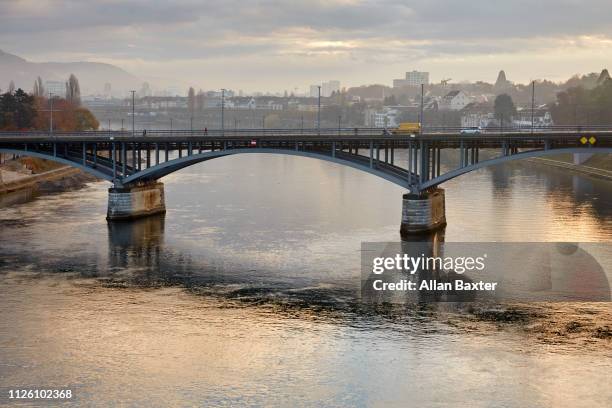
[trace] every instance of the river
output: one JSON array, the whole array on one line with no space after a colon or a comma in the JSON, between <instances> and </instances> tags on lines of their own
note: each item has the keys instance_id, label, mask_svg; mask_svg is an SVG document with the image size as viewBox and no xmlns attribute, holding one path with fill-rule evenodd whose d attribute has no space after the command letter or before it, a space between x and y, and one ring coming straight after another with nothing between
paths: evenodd
<instances>
[{"instance_id":1,"label":"river","mask_svg":"<svg viewBox=\"0 0 612 408\"><path fill-rule=\"evenodd\" d=\"M403 189L373 176L318 160L272 155L232 156L193 166L164 178L168 214L131 223L107 225L105 218L108 183L95 182L80 190L38 197L25 203L0 209L0 387L68 387L74 391L75 401L95 406L140 404L150 406L236 405L271 406L340 406L603 407L612 405L612 306L608 303L541 303L488 306L484 309L445 304L368 308L355 301L359 286L361 241L398 241ZM445 183L448 226L443 233L445 242L493 241L510 242L612 242L612 183L533 162L525 161L485 168Z\"/></svg>"}]
</instances>

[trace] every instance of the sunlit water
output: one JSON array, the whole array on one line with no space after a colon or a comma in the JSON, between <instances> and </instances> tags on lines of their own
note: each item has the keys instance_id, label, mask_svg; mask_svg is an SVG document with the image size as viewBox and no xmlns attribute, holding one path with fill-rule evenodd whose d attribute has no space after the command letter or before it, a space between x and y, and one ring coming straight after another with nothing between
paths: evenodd
<instances>
[{"instance_id":1,"label":"sunlit water","mask_svg":"<svg viewBox=\"0 0 612 408\"><path fill-rule=\"evenodd\" d=\"M0 387L71 387L80 401L103 407L115 403L139 403L151 406L185 405L350 406L611 406L612 310L608 303L507 305L484 311L440 305L399 308L366 308L356 300L360 273L360 246L362 241L399 241L402 189L367 174L315 160L271 155L249 155L219 159L186 169L165 178L167 215L109 227L105 220L107 183L94 183L82 190L40 197L28 203L0 208ZM522 162L477 171L446 183L447 221L445 241L573 241L612 242L612 183L528 162Z\"/></svg>"}]
</instances>

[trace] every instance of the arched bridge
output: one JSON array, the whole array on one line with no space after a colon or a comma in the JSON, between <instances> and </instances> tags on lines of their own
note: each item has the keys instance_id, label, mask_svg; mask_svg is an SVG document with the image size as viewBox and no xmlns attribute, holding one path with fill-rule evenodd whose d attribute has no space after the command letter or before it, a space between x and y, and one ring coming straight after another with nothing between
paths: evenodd
<instances>
[{"instance_id":1,"label":"arched bridge","mask_svg":"<svg viewBox=\"0 0 612 408\"><path fill-rule=\"evenodd\" d=\"M144 191L162 177L193 164L234 154L271 153L311 157L352 167L378 176L408 189L412 193L404 197L404 219L429 211L429 218L436 218L436 213L441 213L439 224L443 223L443 194L441 211L435 204L413 214L405 201L416 200L430 202L440 195L434 191L438 185L455 177L483 167L518 159L565 153L612 153L612 130L598 128L590 130L573 130L561 129L508 132L487 132L480 134L463 134L458 131L445 131L418 135L398 134L373 128L351 128L347 129L257 129L194 131L149 131L145 134L122 131L101 131L60 133L26 132L0 133L0 152L47 159L74 166L113 183L111 195L130 194L130 198L138 191ZM458 167L445 172L441 171L441 150L449 151L457 157ZM109 219L112 214L112 200L109 199ZM486 159L479 158L483 149L487 151ZM131 215L143 215L141 210ZM163 189L159 200L163 203Z\"/></svg>"}]
</instances>

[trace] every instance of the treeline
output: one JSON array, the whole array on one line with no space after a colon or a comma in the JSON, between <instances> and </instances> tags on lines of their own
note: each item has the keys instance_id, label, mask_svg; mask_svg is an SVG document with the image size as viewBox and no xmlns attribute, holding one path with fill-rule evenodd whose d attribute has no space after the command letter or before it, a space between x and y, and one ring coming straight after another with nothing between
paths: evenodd
<instances>
[{"instance_id":1,"label":"treeline","mask_svg":"<svg viewBox=\"0 0 612 408\"><path fill-rule=\"evenodd\" d=\"M560 125L608 125L612 124L612 81L606 69L599 77L596 81L594 87L589 87L581 85L575 86L568 89L557 94L557 101L549 107L555 124Z\"/></svg>"},{"instance_id":2,"label":"treeline","mask_svg":"<svg viewBox=\"0 0 612 408\"><path fill-rule=\"evenodd\" d=\"M78 81L72 74L66 84L66 98L55 96L47 97L40 77L35 82L32 93L27 93L20 88L15 90L12 80L7 92L0 94L0 130L9 131L39 130L68 131L94 130L99 127L99 123L93 114L87 109L80 105L80 93ZM51 122L51 114L53 117Z\"/></svg>"}]
</instances>

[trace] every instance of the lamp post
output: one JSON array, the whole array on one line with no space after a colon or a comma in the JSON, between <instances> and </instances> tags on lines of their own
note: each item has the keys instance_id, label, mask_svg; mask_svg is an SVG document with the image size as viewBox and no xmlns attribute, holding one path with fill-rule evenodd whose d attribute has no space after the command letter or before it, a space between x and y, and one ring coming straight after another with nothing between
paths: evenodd
<instances>
[{"instance_id":1,"label":"lamp post","mask_svg":"<svg viewBox=\"0 0 612 408\"><path fill-rule=\"evenodd\" d=\"M221 89L221 125L222 135L224 135L224 101L225 93L226 89L222 88L224 89Z\"/></svg>"},{"instance_id":2,"label":"lamp post","mask_svg":"<svg viewBox=\"0 0 612 408\"><path fill-rule=\"evenodd\" d=\"M132 98L132 137L135 137L135 90L131 90Z\"/></svg>"},{"instance_id":3,"label":"lamp post","mask_svg":"<svg viewBox=\"0 0 612 408\"><path fill-rule=\"evenodd\" d=\"M421 87L420 115L419 119L420 125L420 133L423 133L424 121L424 85L422 82Z\"/></svg>"},{"instance_id":4,"label":"lamp post","mask_svg":"<svg viewBox=\"0 0 612 408\"><path fill-rule=\"evenodd\" d=\"M53 95L50 91L49 93L50 112L50 121L49 130L50 136L53 132Z\"/></svg>"},{"instance_id":5,"label":"lamp post","mask_svg":"<svg viewBox=\"0 0 612 408\"><path fill-rule=\"evenodd\" d=\"M532 100L531 119L531 132L533 135L534 129L534 123L535 103L535 79L532 83Z\"/></svg>"},{"instance_id":6,"label":"lamp post","mask_svg":"<svg viewBox=\"0 0 612 408\"><path fill-rule=\"evenodd\" d=\"M319 134L320 132L320 118L321 100L321 85L317 86L318 90L318 100L317 119L317 128Z\"/></svg>"}]
</instances>

